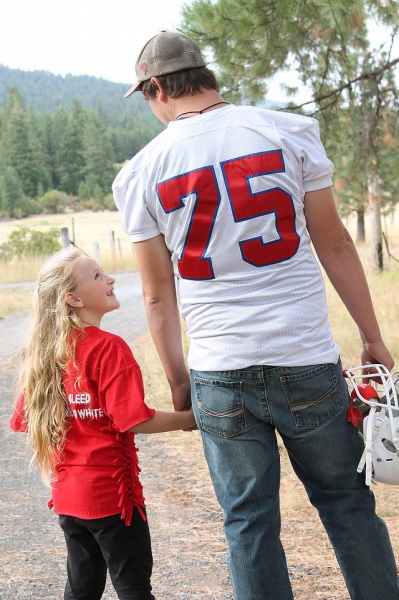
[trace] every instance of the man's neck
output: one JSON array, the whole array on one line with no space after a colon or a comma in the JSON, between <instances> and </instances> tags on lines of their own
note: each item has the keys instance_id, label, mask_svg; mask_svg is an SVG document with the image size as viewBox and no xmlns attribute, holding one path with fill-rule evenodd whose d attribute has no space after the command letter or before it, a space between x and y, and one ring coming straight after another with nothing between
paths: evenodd
<instances>
[{"instance_id":1,"label":"man's neck","mask_svg":"<svg viewBox=\"0 0 399 600\"><path fill-rule=\"evenodd\" d=\"M210 112L222 108L228 104L228 102L224 100L220 94L214 90L203 90L205 91L191 95L182 97L182 98L173 99L173 106L172 110L173 120L177 120L191 117L196 115Z\"/></svg>"}]
</instances>

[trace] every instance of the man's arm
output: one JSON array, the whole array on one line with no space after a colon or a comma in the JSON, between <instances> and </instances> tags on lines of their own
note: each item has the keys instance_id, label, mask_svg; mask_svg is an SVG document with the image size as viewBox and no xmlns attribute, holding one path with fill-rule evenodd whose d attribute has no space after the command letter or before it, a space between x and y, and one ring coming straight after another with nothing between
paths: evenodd
<instances>
[{"instance_id":1,"label":"man's arm","mask_svg":"<svg viewBox=\"0 0 399 600\"><path fill-rule=\"evenodd\" d=\"M367 282L361 262L354 244L343 224L337 211L332 189L329 187L321 190L305 193L305 213L308 231L318 257L332 284L358 327L362 341L361 364L366 364L367 362L384 364L388 369L392 369L394 360L383 342L375 314Z\"/></svg>"},{"instance_id":2,"label":"man's arm","mask_svg":"<svg viewBox=\"0 0 399 600\"><path fill-rule=\"evenodd\" d=\"M137 259L142 283L144 300L149 328L171 389L174 408L179 411L188 409L191 405L190 386L189 376L185 362L182 344L181 324L176 295L174 275L170 254L166 246L162 234L151 239L133 244Z\"/></svg>"}]
</instances>

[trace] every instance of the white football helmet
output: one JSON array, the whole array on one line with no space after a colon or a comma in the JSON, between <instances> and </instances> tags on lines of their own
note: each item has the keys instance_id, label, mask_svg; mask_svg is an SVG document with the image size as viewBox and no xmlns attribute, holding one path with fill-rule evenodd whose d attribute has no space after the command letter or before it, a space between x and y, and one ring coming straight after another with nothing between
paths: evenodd
<instances>
[{"instance_id":1,"label":"white football helmet","mask_svg":"<svg viewBox=\"0 0 399 600\"><path fill-rule=\"evenodd\" d=\"M349 381L349 386L352 390L351 397L351 406L348 411L348 420L358 427L360 434L364 441L365 448L357 469L360 474L365 467L365 475L366 485L377 482L399 485L399 371L390 374L386 367L380 364L371 364L357 367L344 371L344 375ZM374 371L372 375L361 374L363 370ZM376 383L369 378L378 377L382 383Z\"/></svg>"}]
</instances>

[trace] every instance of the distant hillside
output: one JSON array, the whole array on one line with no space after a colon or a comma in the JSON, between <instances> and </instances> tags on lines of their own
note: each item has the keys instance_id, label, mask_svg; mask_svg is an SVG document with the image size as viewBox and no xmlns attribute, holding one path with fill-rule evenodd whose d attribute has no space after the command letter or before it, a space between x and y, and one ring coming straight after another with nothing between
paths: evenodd
<instances>
[{"instance_id":1,"label":"distant hillside","mask_svg":"<svg viewBox=\"0 0 399 600\"><path fill-rule=\"evenodd\" d=\"M147 103L143 101L141 94L135 94L127 100L123 96L132 83L121 84L86 75L78 76L70 75L62 76L53 74L47 71L24 71L0 65L0 109L7 101L9 91L12 86L17 86L26 107L31 107L38 113L48 112L53 113L61 107L68 112L71 107L72 100L77 99L86 109L97 109L100 103L107 116L111 116L116 111L119 117L127 113L141 114L145 120L151 122L156 120ZM287 103L271 100L257 104L266 108L281 109L285 107Z\"/></svg>"},{"instance_id":2,"label":"distant hillside","mask_svg":"<svg viewBox=\"0 0 399 600\"><path fill-rule=\"evenodd\" d=\"M48 112L52 113L61 107L68 112L71 108L72 100L76 99L87 109L96 109L100 104L105 113L110 116L115 112L120 116L127 112L142 113L145 119L155 119L147 103L143 101L140 94L136 94L128 100L124 99L124 94L131 84L120 84L86 75L78 76L68 75L64 77L45 71L25 71L0 65L0 108L7 102L9 91L12 86L17 86L26 107L31 107L38 113Z\"/></svg>"}]
</instances>

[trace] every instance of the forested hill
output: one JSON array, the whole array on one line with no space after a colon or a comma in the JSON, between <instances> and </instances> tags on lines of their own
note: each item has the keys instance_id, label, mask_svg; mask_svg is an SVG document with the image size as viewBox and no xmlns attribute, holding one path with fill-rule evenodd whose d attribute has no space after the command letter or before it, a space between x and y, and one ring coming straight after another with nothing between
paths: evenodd
<instances>
[{"instance_id":1,"label":"forested hill","mask_svg":"<svg viewBox=\"0 0 399 600\"><path fill-rule=\"evenodd\" d=\"M165 127L153 114L148 104L139 93L128 99L124 99L124 94L129 85L115 83L89 76L59 76L43 71L29 72L0 66L0 218L18 218L42 212L63 212L67 207L74 210L115 208L111 192L112 182L122 164L133 156Z\"/></svg>"},{"instance_id":2,"label":"forested hill","mask_svg":"<svg viewBox=\"0 0 399 600\"><path fill-rule=\"evenodd\" d=\"M14 86L18 89L25 106L30 107L37 113L53 113L62 107L67 113L71 108L73 99L79 101L84 108L97 110L100 106L107 116L111 117L117 114L119 118L126 113L140 114L147 119L156 120L147 103L143 101L140 94L133 95L129 100L124 99L124 94L129 88L132 83L122 84L113 82L87 75L77 76L68 74L64 77L45 71L25 71L0 65L0 108L5 105L8 99L10 89Z\"/></svg>"}]
</instances>

